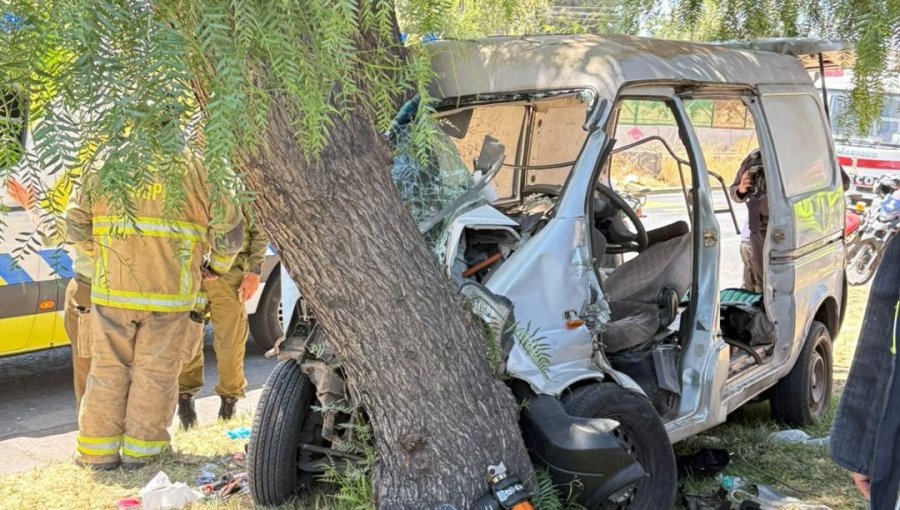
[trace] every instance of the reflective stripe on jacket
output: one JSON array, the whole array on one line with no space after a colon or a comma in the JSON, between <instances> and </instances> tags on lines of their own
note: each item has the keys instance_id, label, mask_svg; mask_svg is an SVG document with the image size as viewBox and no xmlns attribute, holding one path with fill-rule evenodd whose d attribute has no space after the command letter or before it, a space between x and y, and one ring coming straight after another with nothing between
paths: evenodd
<instances>
[{"instance_id":1,"label":"reflective stripe on jacket","mask_svg":"<svg viewBox=\"0 0 900 510\"><path fill-rule=\"evenodd\" d=\"M69 226L69 240L86 248L93 255L92 300L94 304L142 311L175 312L196 310L201 304L201 264L207 252L212 260L230 266L241 247L243 236L242 215L230 196L222 198L215 208L211 203L206 171L196 158L186 154L188 164L184 179L184 200L176 210L165 211L167 190L160 177L131 191L131 216L125 216L112 209L104 198L91 196L91 188L96 179L95 173L80 189L67 215ZM222 212L222 219L213 221L214 213Z\"/></svg>"}]
</instances>

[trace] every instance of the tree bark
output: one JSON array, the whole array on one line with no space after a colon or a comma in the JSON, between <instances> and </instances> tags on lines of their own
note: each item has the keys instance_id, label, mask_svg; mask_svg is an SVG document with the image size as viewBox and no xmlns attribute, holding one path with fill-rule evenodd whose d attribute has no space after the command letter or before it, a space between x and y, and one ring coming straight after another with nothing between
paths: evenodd
<instances>
[{"instance_id":1,"label":"tree bark","mask_svg":"<svg viewBox=\"0 0 900 510\"><path fill-rule=\"evenodd\" d=\"M330 142L315 162L306 162L293 136L288 111L277 96L272 106L263 148L248 166L248 187L258 192L255 207L282 260L313 309L374 427L378 459L374 474L375 504L382 509L424 509L448 503L465 510L488 489L484 478L488 465L503 461L512 472L525 477L531 469L518 426L515 402L508 388L489 373L482 328L462 306L457 291L426 246L390 179L391 156L387 141L360 115L336 120L330 131Z\"/></svg>"}]
</instances>

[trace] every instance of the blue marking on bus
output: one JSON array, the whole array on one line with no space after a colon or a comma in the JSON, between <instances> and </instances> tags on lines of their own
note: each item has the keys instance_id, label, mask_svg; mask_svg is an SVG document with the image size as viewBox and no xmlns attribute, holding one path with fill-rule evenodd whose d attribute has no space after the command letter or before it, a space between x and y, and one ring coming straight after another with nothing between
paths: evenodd
<instances>
[{"instance_id":1,"label":"blue marking on bus","mask_svg":"<svg viewBox=\"0 0 900 510\"><path fill-rule=\"evenodd\" d=\"M33 281L26 271L17 263L9 253L0 253L0 277L8 284L32 283Z\"/></svg>"},{"instance_id":2,"label":"blue marking on bus","mask_svg":"<svg viewBox=\"0 0 900 510\"><path fill-rule=\"evenodd\" d=\"M54 275L64 279L73 277L74 275L72 258L61 248L50 249L40 250L38 253L52 269Z\"/></svg>"}]
</instances>

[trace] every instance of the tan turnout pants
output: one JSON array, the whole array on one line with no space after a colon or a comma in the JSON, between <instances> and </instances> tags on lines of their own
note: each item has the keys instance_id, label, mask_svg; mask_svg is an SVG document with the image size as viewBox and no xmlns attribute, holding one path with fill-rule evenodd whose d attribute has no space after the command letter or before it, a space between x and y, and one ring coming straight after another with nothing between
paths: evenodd
<instances>
[{"instance_id":1,"label":"tan turnout pants","mask_svg":"<svg viewBox=\"0 0 900 510\"><path fill-rule=\"evenodd\" d=\"M90 341L90 327L91 285L75 277L70 280L65 290L64 315L64 326L71 344L73 372L73 383L76 402L76 413L80 406L84 393L91 362ZM85 326L80 328L80 323Z\"/></svg>"},{"instance_id":2,"label":"tan turnout pants","mask_svg":"<svg viewBox=\"0 0 900 510\"><path fill-rule=\"evenodd\" d=\"M245 396L245 388L247 384L244 371L244 360L247 340L249 334L247 313L238 296L238 289L243 281L244 273L238 269L233 269L218 279L202 283L207 296L210 318L213 328L213 345L216 356L218 381L214 391L221 397L241 398ZM204 365L203 346L201 341L191 360L186 364L179 378L179 393L197 394L204 385Z\"/></svg>"},{"instance_id":3,"label":"tan turnout pants","mask_svg":"<svg viewBox=\"0 0 900 510\"><path fill-rule=\"evenodd\" d=\"M91 311L92 363L79 416L78 457L82 463L101 463L114 462L120 459L124 462L141 462L166 450L170 439L167 429L174 415L178 389L177 378L184 361L192 352L203 324L193 319L189 312L145 312L95 305Z\"/></svg>"}]
</instances>

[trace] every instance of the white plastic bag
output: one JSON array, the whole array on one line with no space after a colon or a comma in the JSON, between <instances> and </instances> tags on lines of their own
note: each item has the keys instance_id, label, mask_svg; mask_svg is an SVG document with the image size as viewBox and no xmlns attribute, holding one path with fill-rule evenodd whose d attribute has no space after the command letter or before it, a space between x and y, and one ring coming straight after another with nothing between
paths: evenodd
<instances>
[{"instance_id":1,"label":"white plastic bag","mask_svg":"<svg viewBox=\"0 0 900 510\"><path fill-rule=\"evenodd\" d=\"M143 510L171 510L180 509L191 503L195 502L199 499L198 495L185 484L180 482L173 484L165 473L160 470L151 480L139 493L142 499Z\"/></svg>"},{"instance_id":2,"label":"white plastic bag","mask_svg":"<svg viewBox=\"0 0 900 510\"><path fill-rule=\"evenodd\" d=\"M757 485L758 495L751 500L759 503L762 509L767 510L777 510L781 509L790 510L831 510L831 508L825 505L805 502L792 497L786 497L779 494L770 488L764 485Z\"/></svg>"}]
</instances>

